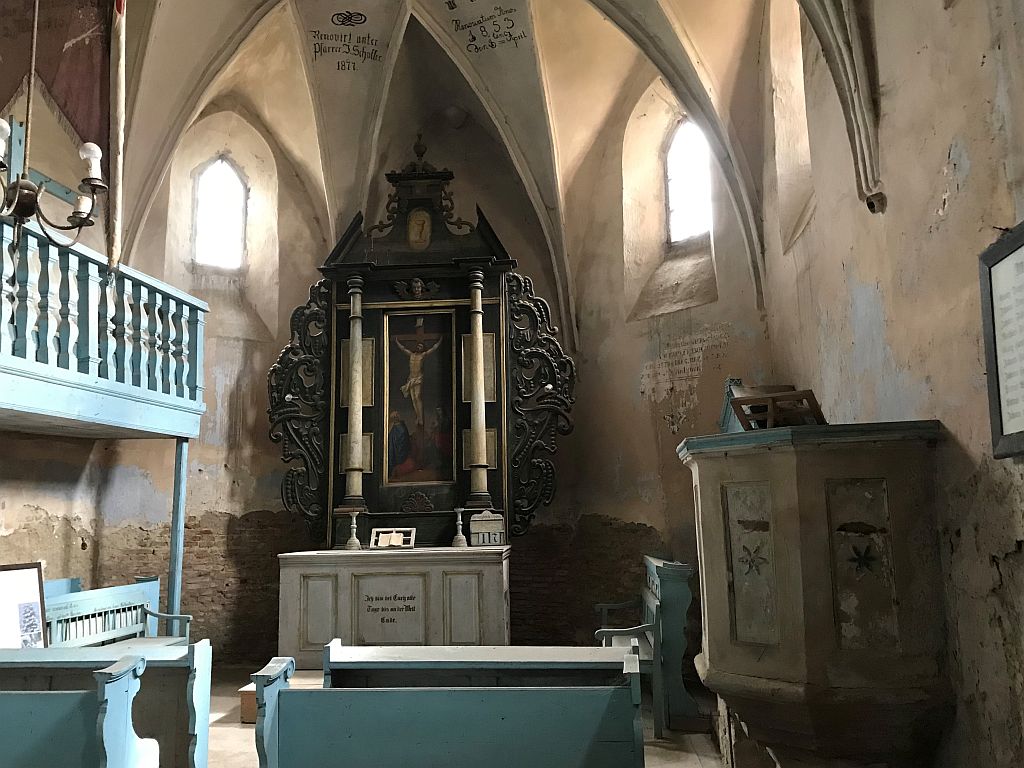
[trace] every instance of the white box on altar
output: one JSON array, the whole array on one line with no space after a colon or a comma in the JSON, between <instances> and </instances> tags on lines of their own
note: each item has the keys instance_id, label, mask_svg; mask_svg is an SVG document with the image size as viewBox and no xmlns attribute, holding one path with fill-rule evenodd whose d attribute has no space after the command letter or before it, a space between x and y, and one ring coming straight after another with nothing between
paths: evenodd
<instances>
[{"instance_id":1,"label":"white box on altar","mask_svg":"<svg viewBox=\"0 0 1024 768\"><path fill-rule=\"evenodd\" d=\"M461 549L431 548L408 550L334 550L288 553L279 556L281 574L279 628L279 655L294 657L300 670L321 668L324 645L338 637L344 645L507 645L509 641L509 546Z\"/></svg>"}]
</instances>

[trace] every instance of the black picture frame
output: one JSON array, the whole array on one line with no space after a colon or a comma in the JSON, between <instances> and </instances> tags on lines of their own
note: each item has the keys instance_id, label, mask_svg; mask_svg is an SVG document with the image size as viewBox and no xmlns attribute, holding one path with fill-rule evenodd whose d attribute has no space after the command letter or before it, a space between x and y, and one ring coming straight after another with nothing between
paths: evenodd
<instances>
[{"instance_id":1,"label":"black picture frame","mask_svg":"<svg viewBox=\"0 0 1024 768\"><path fill-rule=\"evenodd\" d=\"M4 565L0 565L0 573L14 571L30 571L35 570L36 576L39 612L36 618L41 624L40 630L43 649L49 647L48 628L46 621L45 591L43 577L43 562L32 562Z\"/></svg>"},{"instance_id":2,"label":"black picture frame","mask_svg":"<svg viewBox=\"0 0 1024 768\"><path fill-rule=\"evenodd\" d=\"M1005 433L1003 425L999 359L997 345L992 277L992 270L1003 261L1024 248L1024 221L1005 234L979 257L982 315L982 324L985 352L990 420L994 458L1005 459L1024 454L1024 431Z\"/></svg>"}]
</instances>

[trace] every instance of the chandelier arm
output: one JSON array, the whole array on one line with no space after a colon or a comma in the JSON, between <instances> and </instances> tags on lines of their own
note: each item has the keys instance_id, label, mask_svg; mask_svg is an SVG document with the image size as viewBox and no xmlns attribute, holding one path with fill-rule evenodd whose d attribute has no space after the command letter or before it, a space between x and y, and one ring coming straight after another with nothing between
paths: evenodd
<instances>
[{"instance_id":1,"label":"chandelier arm","mask_svg":"<svg viewBox=\"0 0 1024 768\"><path fill-rule=\"evenodd\" d=\"M73 247L78 244L82 233L83 227L64 226L53 224L41 213L41 209L37 208L36 213L36 219L42 234L46 237L47 241L56 247L61 248L68 248ZM66 242L60 242L50 233L50 228L62 231L66 231L77 230L73 239L70 239Z\"/></svg>"},{"instance_id":2,"label":"chandelier arm","mask_svg":"<svg viewBox=\"0 0 1024 768\"><path fill-rule=\"evenodd\" d=\"M21 187L17 180L13 180L14 195L13 199L8 202L7 197L12 185L12 181L9 177L7 185L0 180L0 186L3 186L3 203L0 207L0 213L6 216L12 215L18 204L21 192Z\"/></svg>"},{"instance_id":3,"label":"chandelier arm","mask_svg":"<svg viewBox=\"0 0 1024 768\"><path fill-rule=\"evenodd\" d=\"M46 189L45 182L38 187L36 202L36 208L38 216L52 228L62 231L69 231L83 228L83 224L79 223L66 226L51 221L42 210L42 199ZM84 215L84 220L92 222L93 213L95 209L96 199L96 194L90 191L90 210Z\"/></svg>"}]
</instances>

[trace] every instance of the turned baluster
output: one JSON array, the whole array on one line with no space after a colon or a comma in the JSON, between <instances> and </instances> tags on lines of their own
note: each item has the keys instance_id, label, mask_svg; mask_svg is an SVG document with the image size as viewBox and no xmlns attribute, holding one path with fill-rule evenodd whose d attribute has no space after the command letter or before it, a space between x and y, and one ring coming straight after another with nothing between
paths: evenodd
<instances>
[{"instance_id":1,"label":"turned baluster","mask_svg":"<svg viewBox=\"0 0 1024 768\"><path fill-rule=\"evenodd\" d=\"M190 346L191 341L190 322L190 313L195 310L187 305L179 305L178 320L180 327L180 335L178 341L178 375L176 381L177 387L176 394L180 397L188 397L190 393L191 359Z\"/></svg>"},{"instance_id":2,"label":"turned baluster","mask_svg":"<svg viewBox=\"0 0 1024 768\"><path fill-rule=\"evenodd\" d=\"M13 353L16 336L15 315L16 302L15 279L17 260L17 247L13 240L14 228L0 222L0 282L0 356Z\"/></svg>"},{"instance_id":3,"label":"turned baluster","mask_svg":"<svg viewBox=\"0 0 1024 768\"><path fill-rule=\"evenodd\" d=\"M38 254L39 260L40 286L37 362L47 364L57 363L60 351L59 327L60 323L60 278L59 250L45 241L40 241Z\"/></svg>"},{"instance_id":4,"label":"turned baluster","mask_svg":"<svg viewBox=\"0 0 1024 768\"><path fill-rule=\"evenodd\" d=\"M17 319L18 333L15 343L15 355L24 359L33 361L37 360L39 312L39 266L39 254L38 245L34 237L26 236L20 249L17 271L17 283L18 315Z\"/></svg>"},{"instance_id":5,"label":"turned baluster","mask_svg":"<svg viewBox=\"0 0 1024 768\"><path fill-rule=\"evenodd\" d=\"M204 371L205 313L196 307L192 307L189 322L189 331L191 338L191 343L189 349L190 364L189 393L190 399L197 402L203 402L204 385L203 381Z\"/></svg>"},{"instance_id":6,"label":"turned baluster","mask_svg":"<svg viewBox=\"0 0 1024 768\"><path fill-rule=\"evenodd\" d=\"M140 380L139 373L139 357L138 304L136 293L138 286L128 278L124 278L122 287L123 337L123 355L124 383L137 386Z\"/></svg>"},{"instance_id":7,"label":"turned baluster","mask_svg":"<svg viewBox=\"0 0 1024 768\"><path fill-rule=\"evenodd\" d=\"M141 367L142 377L140 386L151 391L156 389L156 350L159 343L157 328L157 308L159 300L159 294L153 289L145 285L140 285L140 294L142 361Z\"/></svg>"},{"instance_id":8,"label":"turned baluster","mask_svg":"<svg viewBox=\"0 0 1024 768\"><path fill-rule=\"evenodd\" d=\"M80 315L86 318L86 327L79 335L79 369L94 377L99 375L101 361L100 336L103 326L101 298L106 271L104 267L90 260L86 266L85 271L85 292L81 295L85 303L84 311L80 311Z\"/></svg>"},{"instance_id":9,"label":"turned baluster","mask_svg":"<svg viewBox=\"0 0 1024 768\"><path fill-rule=\"evenodd\" d=\"M62 275L61 288L62 303L60 313L61 317L59 327L60 350L58 357L58 366L67 370L79 370L80 362L78 358L80 341L79 308L80 289L79 284L79 256L70 249L61 249L60 262Z\"/></svg>"},{"instance_id":10,"label":"turned baluster","mask_svg":"<svg viewBox=\"0 0 1024 768\"><path fill-rule=\"evenodd\" d=\"M107 280L105 288L106 310L104 321L104 333L106 340L106 346L104 352L104 376L113 381L124 382L126 378L125 343L125 316L123 296L125 281L123 277L115 273Z\"/></svg>"},{"instance_id":11,"label":"turned baluster","mask_svg":"<svg viewBox=\"0 0 1024 768\"><path fill-rule=\"evenodd\" d=\"M170 353L173 330L170 312L173 301L169 296L161 295L159 303L156 308L158 316L159 325L156 374L156 391L166 394L170 393L170 383L169 379L170 367Z\"/></svg>"},{"instance_id":12,"label":"turned baluster","mask_svg":"<svg viewBox=\"0 0 1024 768\"><path fill-rule=\"evenodd\" d=\"M167 370L165 378L165 387L164 392L171 395L178 395L178 376L181 359L181 327L178 322L181 309L181 302L168 296L167 301Z\"/></svg>"}]
</instances>

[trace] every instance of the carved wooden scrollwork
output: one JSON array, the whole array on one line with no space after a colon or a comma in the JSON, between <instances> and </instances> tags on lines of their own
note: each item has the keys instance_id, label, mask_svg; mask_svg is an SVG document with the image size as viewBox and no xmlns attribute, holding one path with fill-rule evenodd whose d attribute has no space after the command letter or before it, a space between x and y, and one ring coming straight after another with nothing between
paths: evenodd
<instances>
[{"instance_id":1,"label":"carved wooden scrollwork","mask_svg":"<svg viewBox=\"0 0 1024 768\"><path fill-rule=\"evenodd\" d=\"M511 272L507 277L508 313L510 345L511 405L509 426L511 503L510 530L513 535L524 535L539 507L552 501L556 486L554 465L549 457L557 452L557 436L571 433L573 426L571 416L576 378L575 362L564 353L556 336L558 329L552 325L550 309L546 301L535 294L532 279Z\"/></svg>"},{"instance_id":2,"label":"carved wooden scrollwork","mask_svg":"<svg viewBox=\"0 0 1024 768\"><path fill-rule=\"evenodd\" d=\"M270 440L282 444L282 460L287 463L298 460L301 465L290 468L282 481L281 494L285 509L301 513L314 540L320 541L326 538L327 512L324 498L326 486L326 449L325 440L328 429L330 338L329 308L331 301L330 281L322 280L311 287L308 303L296 309L291 318L291 339L268 374L270 429Z\"/></svg>"}]
</instances>

